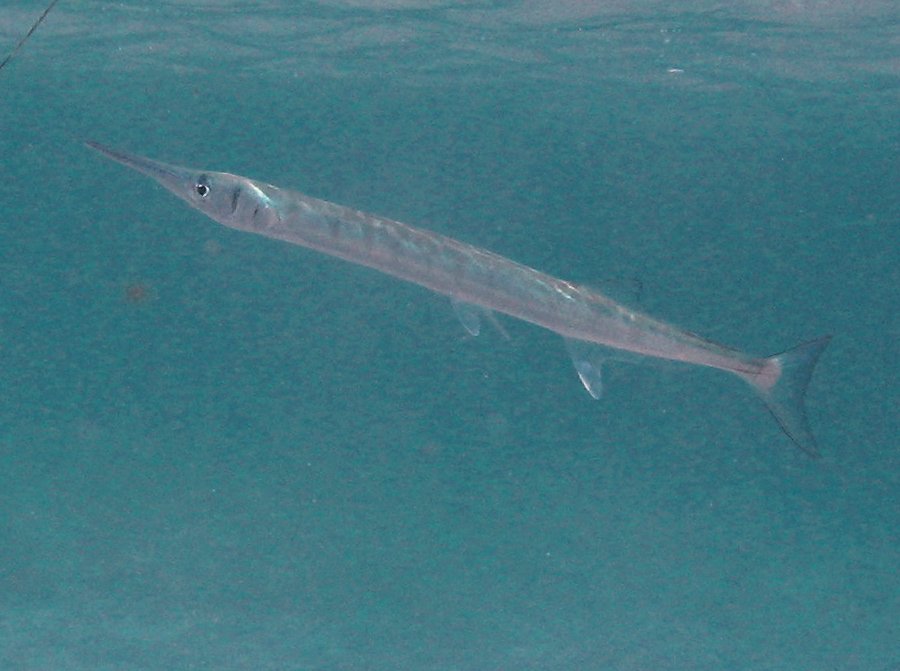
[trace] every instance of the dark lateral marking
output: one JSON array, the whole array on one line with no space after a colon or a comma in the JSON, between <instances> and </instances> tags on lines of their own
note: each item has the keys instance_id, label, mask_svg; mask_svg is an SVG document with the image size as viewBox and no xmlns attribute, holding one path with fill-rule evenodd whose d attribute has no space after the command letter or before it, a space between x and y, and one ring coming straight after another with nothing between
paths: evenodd
<instances>
[{"instance_id":1,"label":"dark lateral marking","mask_svg":"<svg viewBox=\"0 0 900 671\"><path fill-rule=\"evenodd\" d=\"M40 16L31 27L27 33L23 36L13 49L0 64L0 71L16 55L38 27L44 20L59 0L52 0Z\"/></svg>"},{"instance_id":2,"label":"dark lateral marking","mask_svg":"<svg viewBox=\"0 0 900 671\"><path fill-rule=\"evenodd\" d=\"M241 187L236 185L232 192L231 201L231 214L234 214L237 208L238 200L240 196L241 192Z\"/></svg>"}]
</instances>

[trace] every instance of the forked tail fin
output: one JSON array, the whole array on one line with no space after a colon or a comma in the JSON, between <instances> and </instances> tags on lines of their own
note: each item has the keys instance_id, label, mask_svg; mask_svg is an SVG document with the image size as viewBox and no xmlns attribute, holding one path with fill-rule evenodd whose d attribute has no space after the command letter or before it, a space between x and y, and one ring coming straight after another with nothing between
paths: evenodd
<instances>
[{"instance_id":1,"label":"forked tail fin","mask_svg":"<svg viewBox=\"0 0 900 671\"><path fill-rule=\"evenodd\" d=\"M754 376L743 376L757 391L783 430L795 443L798 447L813 457L819 457L815 439L809 427L804 407L804 398L809 381L818 358L831 339L829 335L802 344L767 359L768 364L763 372Z\"/></svg>"}]
</instances>

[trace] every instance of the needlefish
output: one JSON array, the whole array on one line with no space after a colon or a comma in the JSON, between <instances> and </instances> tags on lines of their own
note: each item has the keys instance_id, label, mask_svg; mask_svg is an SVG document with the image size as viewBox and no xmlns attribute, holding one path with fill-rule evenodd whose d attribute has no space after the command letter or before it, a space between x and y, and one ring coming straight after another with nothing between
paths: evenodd
<instances>
[{"instance_id":1,"label":"needlefish","mask_svg":"<svg viewBox=\"0 0 900 671\"><path fill-rule=\"evenodd\" d=\"M481 248L435 233L234 174L192 169L164 163L88 141L87 145L113 160L146 175L221 225L310 248L406 280L448 297L465 330L477 336L482 318L501 313L544 327L564 337L579 379L592 398L601 398L603 363L620 355L688 363L724 371L739 377L753 388L790 439L809 456L819 455L804 409L804 397L815 364L831 338L826 335L769 357L758 357L734 350L627 307L590 287L562 280Z\"/></svg>"}]
</instances>

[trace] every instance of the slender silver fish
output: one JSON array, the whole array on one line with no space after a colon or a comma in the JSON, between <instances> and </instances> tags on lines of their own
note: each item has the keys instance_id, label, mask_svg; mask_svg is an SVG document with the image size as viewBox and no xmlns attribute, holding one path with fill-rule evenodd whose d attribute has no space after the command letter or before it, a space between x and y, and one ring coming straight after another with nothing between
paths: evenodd
<instances>
[{"instance_id":1,"label":"slender silver fish","mask_svg":"<svg viewBox=\"0 0 900 671\"><path fill-rule=\"evenodd\" d=\"M594 398L599 398L602 389L601 368L604 361L625 353L716 368L737 375L755 389L787 435L806 453L818 457L816 443L805 416L803 400L815 363L831 338L827 335L771 357L755 357L731 349L632 310L587 287L569 283L474 246L438 234L232 174L181 168L87 141L87 145L114 160L151 177L184 201L223 225L310 248L390 274L448 296L465 328L475 336L479 332L481 315L492 317L494 310L544 327L564 337L583 385Z\"/></svg>"}]
</instances>

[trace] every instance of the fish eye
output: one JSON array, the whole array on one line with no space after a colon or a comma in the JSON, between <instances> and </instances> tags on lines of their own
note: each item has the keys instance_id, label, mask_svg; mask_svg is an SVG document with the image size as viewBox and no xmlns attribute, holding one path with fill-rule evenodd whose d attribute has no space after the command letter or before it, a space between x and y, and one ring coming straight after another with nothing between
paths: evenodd
<instances>
[{"instance_id":1,"label":"fish eye","mask_svg":"<svg viewBox=\"0 0 900 671\"><path fill-rule=\"evenodd\" d=\"M208 185L206 176L204 175L198 179L194 187L195 191L201 198L205 198L209 195L210 189L209 185Z\"/></svg>"}]
</instances>

